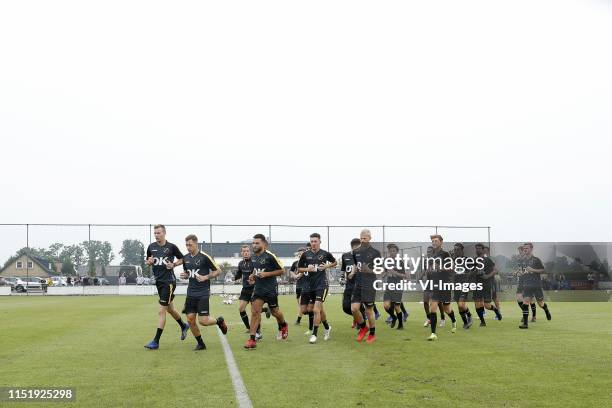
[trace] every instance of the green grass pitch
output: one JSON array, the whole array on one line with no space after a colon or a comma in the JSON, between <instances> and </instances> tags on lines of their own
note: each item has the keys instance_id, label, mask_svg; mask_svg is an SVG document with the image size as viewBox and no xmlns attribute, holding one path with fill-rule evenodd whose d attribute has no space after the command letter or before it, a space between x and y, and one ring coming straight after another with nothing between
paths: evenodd
<instances>
[{"instance_id":1,"label":"green grass pitch","mask_svg":"<svg viewBox=\"0 0 612 408\"><path fill-rule=\"evenodd\" d=\"M212 298L211 309L214 316L223 315L230 325L227 337L254 407L332 406L337 407L414 406L422 404L434 407L466 406L507 407L580 407L611 406L612 391L612 303L551 303L553 321L546 321L543 311L538 308L538 321L526 331L518 330L519 310L515 303L503 303L504 320L498 323L488 316L489 326L450 333L450 326L440 329L438 342L426 342L429 330L423 327L424 313L420 304L407 303L411 315L403 332L394 331L384 324L385 313L378 322L377 343L370 345L356 343L350 318L341 312L341 295L331 295L325 304L332 329L332 340L310 345L305 334L307 319L295 327L296 304L293 296L280 297L281 307L290 325L289 339L284 342L275 341L276 325L274 318L264 321L264 338L256 350L248 351L241 348L247 337L237 312L237 305L222 305L219 297ZM53 403L46 406L140 407L235 406L236 400L216 328L203 329L208 351L192 352L195 341L192 335L181 343L176 322L169 318L159 351L149 351L142 348L154 335L158 307L156 297L73 297L14 296L0 298L0 386L76 386L78 400L74 403ZM24 407L30 404L0 402L2 406ZM177 297L174 304L182 306L185 298Z\"/></svg>"}]
</instances>

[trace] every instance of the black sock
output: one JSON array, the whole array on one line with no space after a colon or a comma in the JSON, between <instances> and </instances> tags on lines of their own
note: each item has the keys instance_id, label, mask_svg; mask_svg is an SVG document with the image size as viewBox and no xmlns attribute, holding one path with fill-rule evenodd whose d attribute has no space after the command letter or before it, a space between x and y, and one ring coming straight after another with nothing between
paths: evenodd
<instances>
[{"instance_id":1,"label":"black sock","mask_svg":"<svg viewBox=\"0 0 612 408\"><path fill-rule=\"evenodd\" d=\"M183 319L179 317L179 319L175 319L180 327L181 327L182 330L186 325L182 320Z\"/></svg>"},{"instance_id":2,"label":"black sock","mask_svg":"<svg viewBox=\"0 0 612 408\"><path fill-rule=\"evenodd\" d=\"M396 315L398 323L398 328L401 327L403 327L403 316L401 310L399 313L398 311Z\"/></svg>"},{"instance_id":3,"label":"black sock","mask_svg":"<svg viewBox=\"0 0 612 408\"><path fill-rule=\"evenodd\" d=\"M441 320L445 320L445 315L443 307L444 307L442 302L438 302L438 304L440 315Z\"/></svg>"},{"instance_id":4,"label":"black sock","mask_svg":"<svg viewBox=\"0 0 612 408\"><path fill-rule=\"evenodd\" d=\"M400 309L403 314L407 313L407 312L403 303L404 302L400 302Z\"/></svg>"},{"instance_id":5,"label":"black sock","mask_svg":"<svg viewBox=\"0 0 612 408\"><path fill-rule=\"evenodd\" d=\"M155 336L154 341L157 343L159 343L161 335L162 335L163 329L158 328Z\"/></svg>"},{"instance_id":6,"label":"black sock","mask_svg":"<svg viewBox=\"0 0 612 408\"><path fill-rule=\"evenodd\" d=\"M468 319L471 319L471 315L472 317L470 310L468 309L466 309L465 313Z\"/></svg>"},{"instance_id":7,"label":"black sock","mask_svg":"<svg viewBox=\"0 0 612 408\"><path fill-rule=\"evenodd\" d=\"M541 307L546 311L548 311L548 307L546 303L543 303L545 304Z\"/></svg>"},{"instance_id":8,"label":"black sock","mask_svg":"<svg viewBox=\"0 0 612 408\"><path fill-rule=\"evenodd\" d=\"M447 315L451 318L451 322L454 323L456 322L455 315L453 310L451 310L451 312Z\"/></svg>"},{"instance_id":9,"label":"black sock","mask_svg":"<svg viewBox=\"0 0 612 408\"><path fill-rule=\"evenodd\" d=\"M529 306L531 307L532 316L535 317L536 317L536 305L537 304L533 303Z\"/></svg>"},{"instance_id":10,"label":"black sock","mask_svg":"<svg viewBox=\"0 0 612 408\"><path fill-rule=\"evenodd\" d=\"M375 314L378 314L379 313L377 307L375 303L373 306L373 310Z\"/></svg>"},{"instance_id":11,"label":"black sock","mask_svg":"<svg viewBox=\"0 0 612 408\"><path fill-rule=\"evenodd\" d=\"M484 307L480 307L476 308L476 311L481 322L481 323L485 323L484 314Z\"/></svg>"},{"instance_id":12,"label":"black sock","mask_svg":"<svg viewBox=\"0 0 612 408\"><path fill-rule=\"evenodd\" d=\"M502 318L501 317L501 314L495 305L492 305L492 309L498 319Z\"/></svg>"},{"instance_id":13,"label":"black sock","mask_svg":"<svg viewBox=\"0 0 612 408\"><path fill-rule=\"evenodd\" d=\"M430 323L431 333L435 334L436 332L437 317L437 313L430 313L429 316Z\"/></svg>"},{"instance_id":14,"label":"black sock","mask_svg":"<svg viewBox=\"0 0 612 408\"><path fill-rule=\"evenodd\" d=\"M369 334L373 336L374 334L375 336L375 327L370 327L369 330Z\"/></svg>"},{"instance_id":15,"label":"black sock","mask_svg":"<svg viewBox=\"0 0 612 408\"><path fill-rule=\"evenodd\" d=\"M395 311L393 306L388 307L390 308L385 308L385 310L394 320L395 318Z\"/></svg>"},{"instance_id":16,"label":"black sock","mask_svg":"<svg viewBox=\"0 0 612 408\"><path fill-rule=\"evenodd\" d=\"M259 333L261 333L261 329L260 331L261 328L261 325L258 325L256 332Z\"/></svg>"},{"instance_id":17,"label":"black sock","mask_svg":"<svg viewBox=\"0 0 612 408\"><path fill-rule=\"evenodd\" d=\"M243 312L240 312L240 316L244 324L247 329L250 329L249 321L247 313L245 311L241 311Z\"/></svg>"},{"instance_id":18,"label":"black sock","mask_svg":"<svg viewBox=\"0 0 612 408\"><path fill-rule=\"evenodd\" d=\"M523 303L522 301L518 301L517 299L517 303L520 309L523 310Z\"/></svg>"},{"instance_id":19,"label":"black sock","mask_svg":"<svg viewBox=\"0 0 612 408\"><path fill-rule=\"evenodd\" d=\"M365 319L362 323L358 324L359 329L361 329L367 326L366 325Z\"/></svg>"},{"instance_id":20,"label":"black sock","mask_svg":"<svg viewBox=\"0 0 612 408\"><path fill-rule=\"evenodd\" d=\"M253 340L255 340L256 336L254 335L250 335L250 339Z\"/></svg>"},{"instance_id":21,"label":"black sock","mask_svg":"<svg viewBox=\"0 0 612 408\"><path fill-rule=\"evenodd\" d=\"M309 318L309 330L313 331L314 319L314 312L308 312Z\"/></svg>"},{"instance_id":22,"label":"black sock","mask_svg":"<svg viewBox=\"0 0 612 408\"><path fill-rule=\"evenodd\" d=\"M460 309L460 316L464 324L467 324L467 320L466 313L465 311L461 311Z\"/></svg>"},{"instance_id":23,"label":"black sock","mask_svg":"<svg viewBox=\"0 0 612 408\"><path fill-rule=\"evenodd\" d=\"M296 322L299 323L301 322L302 316L298 316Z\"/></svg>"},{"instance_id":24,"label":"black sock","mask_svg":"<svg viewBox=\"0 0 612 408\"><path fill-rule=\"evenodd\" d=\"M202 336L200 335L196 337L196 340L199 345L203 345L204 343L202 339Z\"/></svg>"},{"instance_id":25,"label":"black sock","mask_svg":"<svg viewBox=\"0 0 612 408\"><path fill-rule=\"evenodd\" d=\"M329 328L329 325L327 321L328 320L324 320L321 322L326 330L330 329Z\"/></svg>"},{"instance_id":26,"label":"black sock","mask_svg":"<svg viewBox=\"0 0 612 408\"><path fill-rule=\"evenodd\" d=\"M317 337L318 331L319 326L317 325L316 324L313 328L312 333L315 337L316 335Z\"/></svg>"},{"instance_id":27,"label":"black sock","mask_svg":"<svg viewBox=\"0 0 612 408\"><path fill-rule=\"evenodd\" d=\"M529 305L524 304L522 305L523 323L525 326L528 325L529 309Z\"/></svg>"}]
</instances>

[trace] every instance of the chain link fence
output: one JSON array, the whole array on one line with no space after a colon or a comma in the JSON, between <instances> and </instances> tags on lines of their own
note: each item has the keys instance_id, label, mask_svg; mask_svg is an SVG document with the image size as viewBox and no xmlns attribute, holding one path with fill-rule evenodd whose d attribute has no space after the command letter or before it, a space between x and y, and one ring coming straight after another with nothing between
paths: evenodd
<instances>
[{"instance_id":1,"label":"chain link fence","mask_svg":"<svg viewBox=\"0 0 612 408\"><path fill-rule=\"evenodd\" d=\"M144 263L146 247L154 241L153 230L154 224L0 224L0 275L5 285L11 287L13 293L44 293L49 286L80 288L82 293L121 293L121 286L139 286L143 292L155 292L149 269ZM317 232L322 236L322 247L339 258L341 254L350 250L349 242L365 228L371 231L373 241L384 251L387 243L392 242L403 245L405 251L414 250L416 246L402 243L427 242L431 234L438 233L443 234L456 241L474 240L480 242L490 242L491 228L486 226L480 227L445 226L319 225L179 224L166 224L168 241L173 242L184 252L184 238L190 234L197 234L201 249L213 256L224 270L215 282L220 293L233 293L231 278L240 259L240 246L250 242L254 234L261 233L268 237L271 251L277 254L288 270L295 258L296 250L308 242L310 233ZM339 274L337 269L330 273L331 283L337 283ZM289 273L281 276L281 283L290 284ZM78 294L78 290L68 292Z\"/></svg>"}]
</instances>

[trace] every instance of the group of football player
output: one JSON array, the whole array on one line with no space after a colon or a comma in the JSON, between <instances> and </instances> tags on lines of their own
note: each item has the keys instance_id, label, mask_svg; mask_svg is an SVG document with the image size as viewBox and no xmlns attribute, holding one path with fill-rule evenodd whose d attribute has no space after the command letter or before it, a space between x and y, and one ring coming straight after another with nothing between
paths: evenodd
<instances>
[{"instance_id":1,"label":"group of football player","mask_svg":"<svg viewBox=\"0 0 612 408\"><path fill-rule=\"evenodd\" d=\"M159 296L158 326L154 339L144 347L158 350L168 313L179 324L181 341L185 339L190 329L197 341L196 350L206 349L199 326L217 326L224 335L228 329L223 317L212 318L209 311L210 280L220 274L221 270L212 257L200 250L197 237L192 234L185 238L187 253L184 257L177 246L167 241L165 226L160 224L154 227L155 241L147 249L146 263L151 266ZM466 264L458 261L465 257L463 244L455 243L451 252L443 250L443 236L436 234L431 236L431 245L427 250L426 259L441 261L426 264L421 269L419 279L423 288L423 305L426 316L424 326L432 329L428 340L437 340L436 327L445 327L446 315L451 321L451 334L457 331L457 323L450 301L455 300L465 330L473 326L472 316L467 303L470 291L449 289L444 283L476 283L477 289L471 291L475 309L482 327L486 327L485 310L493 311L496 319L502 321L496 276L499 272L489 254L489 248L481 243L475 245L476 256L482 259L480 266L459 272L445 261L452 259L451 265ZM384 256L371 243L371 232L365 228L350 244L352 249L341 256L341 269L344 286L342 310L353 319L352 327L357 330L357 341L372 344L376 339L376 322L380 316L376 306L377 297L376 280L384 279L386 283L382 296L383 306L388 315L386 322L391 329L402 330L409 315L402 300L404 292L400 283L411 280L414 274L409 272L398 256L400 248L392 243L386 246L386 257L399 260L381 273L374 270L376 261ZM242 245L241 259L234 278L241 286L239 313L249 335L245 348L254 349L261 338L261 315L274 316L278 325L277 340L285 340L288 336L288 325L278 303L278 278L285 272L282 263L268 248L268 242L264 234L255 234L251 245ZM296 294L298 306L297 325L301 323L302 316L308 315L309 325L307 332L311 344L317 343L319 336L319 326L323 325L323 340L330 340L332 328L327 319L324 303L329 292L328 270L338 266L338 262L331 253L321 248L321 235L313 232L307 245L296 252L297 259L290 268L291 277L296 281ZM520 328L527 329L530 307L535 321L535 303L545 310L548 321L552 317L544 300L540 276L545 271L541 260L532 254L533 244L527 243L519 247L519 258L517 300L523 314ZM187 317L187 323L183 322L181 315L173 306L176 281L173 270L177 265L183 265L182 279L188 279L187 295L183 310ZM247 304L251 305L250 320L246 310Z\"/></svg>"}]
</instances>

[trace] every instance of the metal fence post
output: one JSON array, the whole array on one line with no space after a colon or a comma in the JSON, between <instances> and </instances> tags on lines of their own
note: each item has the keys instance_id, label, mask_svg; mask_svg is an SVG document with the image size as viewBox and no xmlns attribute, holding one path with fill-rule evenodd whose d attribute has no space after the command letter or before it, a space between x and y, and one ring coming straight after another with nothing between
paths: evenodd
<instances>
[{"instance_id":1,"label":"metal fence post","mask_svg":"<svg viewBox=\"0 0 612 408\"><path fill-rule=\"evenodd\" d=\"M26 224L26 280L27 278L26 285L26 295L29 296L28 286L29 278L29 262L28 260L30 256L29 237L29 224Z\"/></svg>"},{"instance_id":2,"label":"metal fence post","mask_svg":"<svg viewBox=\"0 0 612 408\"><path fill-rule=\"evenodd\" d=\"M92 253L91 248L91 224L88 224L88 250L87 248L88 254L88 265L91 261L90 257ZM94 283L93 277L90 276L89 265L87 267L88 282L90 277L91 278L92 278L90 282L93 287ZM95 259L93 265L94 273L95 275ZM83 292L83 294L85 294L85 290L84 286L82 286Z\"/></svg>"},{"instance_id":3,"label":"metal fence post","mask_svg":"<svg viewBox=\"0 0 612 408\"><path fill-rule=\"evenodd\" d=\"M209 241L210 255L212 257L214 257L213 250L213 226L211 223L209 226L209 235L210 243Z\"/></svg>"}]
</instances>

